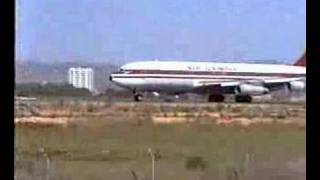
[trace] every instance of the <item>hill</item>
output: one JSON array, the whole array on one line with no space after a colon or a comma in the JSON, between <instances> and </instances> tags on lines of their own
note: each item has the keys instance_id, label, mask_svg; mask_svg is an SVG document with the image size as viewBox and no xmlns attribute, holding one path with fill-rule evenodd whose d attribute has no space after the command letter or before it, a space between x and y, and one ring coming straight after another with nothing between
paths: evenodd
<instances>
[{"instance_id":1,"label":"hill","mask_svg":"<svg viewBox=\"0 0 320 180\"><path fill-rule=\"evenodd\" d=\"M51 64L47 63L29 62L16 62L15 69L16 73L15 74L15 81L17 84L26 83L68 83L68 69L71 67L90 67L94 69L95 74L94 78L95 84L95 88L99 91L103 91L108 88L114 88L114 85L109 82L108 78L109 74L117 70L118 69L117 65L110 64L96 63L61 63Z\"/></svg>"}]
</instances>

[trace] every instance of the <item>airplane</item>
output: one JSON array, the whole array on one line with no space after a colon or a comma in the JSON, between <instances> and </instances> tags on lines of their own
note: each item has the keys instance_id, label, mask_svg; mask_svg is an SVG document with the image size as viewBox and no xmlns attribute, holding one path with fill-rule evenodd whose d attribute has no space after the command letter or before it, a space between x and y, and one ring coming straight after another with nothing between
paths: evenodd
<instances>
[{"instance_id":1,"label":"airplane","mask_svg":"<svg viewBox=\"0 0 320 180\"><path fill-rule=\"evenodd\" d=\"M113 73L109 76L109 80L121 87L128 89L133 92L134 100L138 102L143 100L142 93L149 92L159 95L159 93L174 95L178 95L186 93L192 93L208 95L208 102L224 102L225 96L229 94L235 95L235 102L252 102L253 96L261 96L283 88L287 88L291 91L304 91L306 87L306 51L301 58L297 62L292 65L268 64L240 63L227 63L205 62L175 61L146 61L134 62L123 65L118 71Z\"/></svg>"}]
</instances>

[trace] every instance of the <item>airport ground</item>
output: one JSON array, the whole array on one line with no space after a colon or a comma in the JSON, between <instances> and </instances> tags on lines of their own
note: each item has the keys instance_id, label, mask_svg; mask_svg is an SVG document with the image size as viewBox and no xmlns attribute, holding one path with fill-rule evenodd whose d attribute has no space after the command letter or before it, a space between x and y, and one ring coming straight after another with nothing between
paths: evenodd
<instances>
[{"instance_id":1,"label":"airport ground","mask_svg":"<svg viewBox=\"0 0 320 180\"><path fill-rule=\"evenodd\" d=\"M214 179L223 180L262 179L301 180L306 178L305 169L306 117L305 113L306 107L304 103L262 103L242 104L226 103L218 104L183 102L170 103L156 102L133 103L124 101L120 102L100 100L74 100L42 98L32 102L17 102L15 114L15 171L16 179L107 179L120 180L124 179L141 180L151 180L151 159L149 149L158 152L160 156L156 164L156 180L166 179L205 180Z\"/></svg>"}]
</instances>

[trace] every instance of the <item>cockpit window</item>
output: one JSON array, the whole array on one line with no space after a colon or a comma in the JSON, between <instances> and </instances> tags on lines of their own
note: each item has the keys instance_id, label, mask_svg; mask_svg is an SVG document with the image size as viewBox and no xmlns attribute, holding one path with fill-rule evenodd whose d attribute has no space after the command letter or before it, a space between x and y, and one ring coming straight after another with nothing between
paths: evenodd
<instances>
[{"instance_id":1,"label":"cockpit window","mask_svg":"<svg viewBox=\"0 0 320 180\"><path fill-rule=\"evenodd\" d=\"M120 68L119 72L117 73L126 74L131 72L131 71Z\"/></svg>"}]
</instances>

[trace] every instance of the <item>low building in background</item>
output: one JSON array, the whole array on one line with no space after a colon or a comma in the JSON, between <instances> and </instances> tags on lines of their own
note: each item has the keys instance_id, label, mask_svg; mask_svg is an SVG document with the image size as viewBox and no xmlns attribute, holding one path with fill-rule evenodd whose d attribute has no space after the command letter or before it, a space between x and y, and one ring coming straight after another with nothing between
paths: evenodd
<instances>
[{"instance_id":1,"label":"low building in background","mask_svg":"<svg viewBox=\"0 0 320 180\"><path fill-rule=\"evenodd\" d=\"M94 92L94 70L91 68L84 68L80 67L74 68L76 67L70 67L68 73L69 84L73 85L76 88L85 88L91 91L92 92Z\"/></svg>"}]
</instances>

